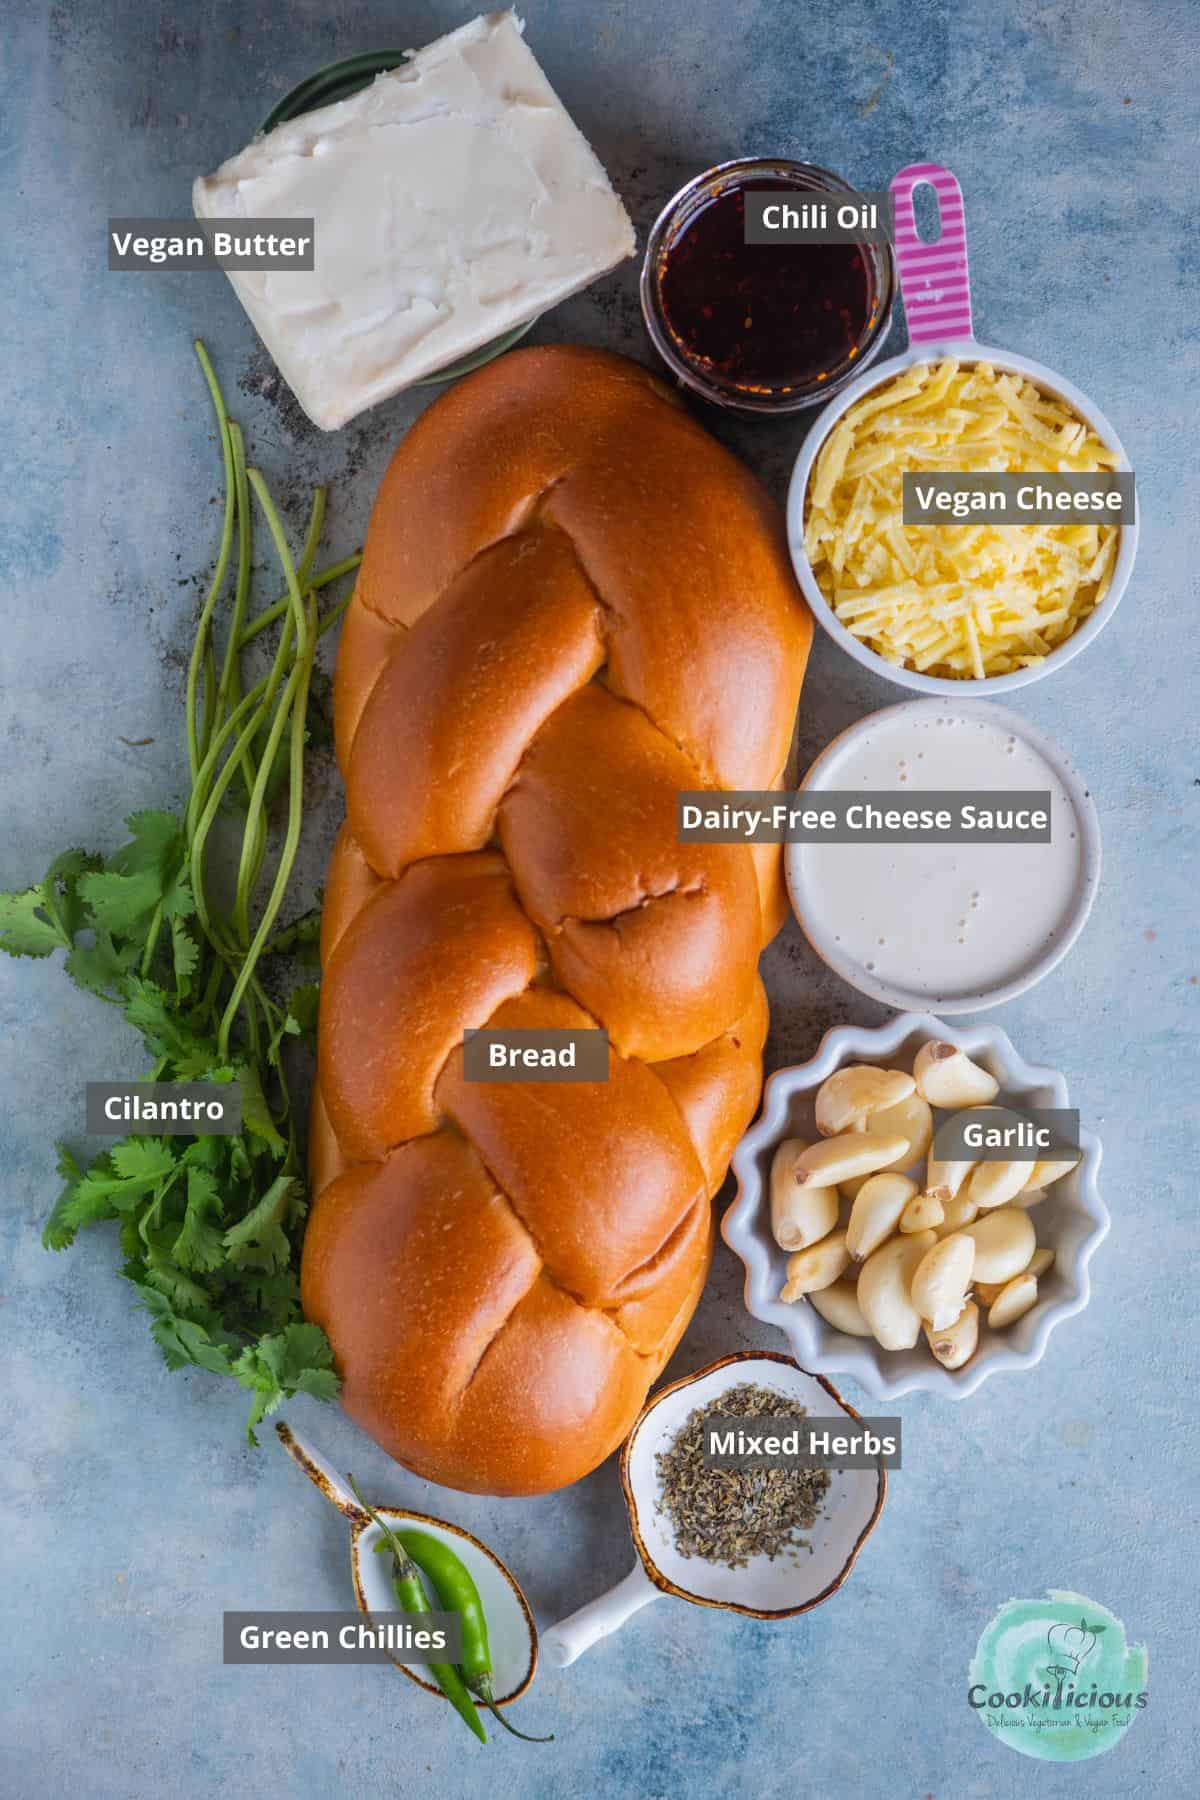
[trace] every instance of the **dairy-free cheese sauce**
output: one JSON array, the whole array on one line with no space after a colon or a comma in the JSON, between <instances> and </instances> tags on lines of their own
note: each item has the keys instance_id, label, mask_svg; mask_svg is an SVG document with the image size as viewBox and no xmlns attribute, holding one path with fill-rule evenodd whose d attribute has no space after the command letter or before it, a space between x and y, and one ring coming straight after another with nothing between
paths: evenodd
<instances>
[{"instance_id":1,"label":"dairy-free cheese sauce","mask_svg":"<svg viewBox=\"0 0 1200 1800\"><path fill-rule=\"evenodd\" d=\"M1050 844L812 844L793 848L805 914L842 958L855 963L871 982L899 986L931 1002L962 998L1009 983L1046 954L1070 925L1084 872L1080 823L1071 796L1052 764L1014 728L948 710L882 715L830 756L807 791L835 789L919 795L923 790L1048 790L1052 795Z\"/></svg>"}]
</instances>

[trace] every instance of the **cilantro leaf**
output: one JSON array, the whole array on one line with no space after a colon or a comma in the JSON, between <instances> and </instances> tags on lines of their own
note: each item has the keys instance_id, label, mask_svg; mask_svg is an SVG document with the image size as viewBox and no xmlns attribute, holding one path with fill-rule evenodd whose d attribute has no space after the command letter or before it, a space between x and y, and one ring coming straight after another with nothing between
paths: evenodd
<instances>
[{"instance_id":1,"label":"cilantro leaf","mask_svg":"<svg viewBox=\"0 0 1200 1800\"><path fill-rule=\"evenodd\" d=\"M302 914L288 926L276 933L264 950L264 955L295 955L301 961L308 960L305 951L314 951L319 942L321 929L322 913L321 907L317 906Z\"/></svg>"},{"instance_id":2,"label":"cilantro leaf","mask_svg":"<svg viewBox=\"0 0 1200 1800\"><path fill-rule=\"evenodd\" d=\"M164 1176L173 1172L176 1161L173 1140L164 1138L130 1137L113 1144L109 1154L116 1173L130 1189L143 1193L156 1185Z\"/></svg>"},{"instance_id":3,"label":"cilantro leaf","mask_svg":"<svg viewBox=\"0 0 1200 1800\"><path fill-rule=\"evenodd\" d=\"M48 1249L59 1250L69 1247L75 1240L77 1225L72 1221L70 1209L74 1192L84 1173L65 1145L60 1143L56 1146L57 1152L56 1168L65 1185L58 1197L45 1225L42 1236L43 1246Z\"/></svg>"},{"instance_id":4,"label":"cilantro leaf","mask_svg":"<svg viewBox=\"0 0 1200 1800\"><path fill-rule=\"evenodd\" d=\"M65 1150L60 1151L59 1169L69 1179L45 1226L43 1241L51 1248L67 1247L79 1229L103 1220L114 1219L133 1210L174 1168L174 1157L169 1140L129 1139L119 1143L93 1160L85 1172L81 1172Z\"/></svg>"},{"instance_id":5,"label":"cilantro leaf","mask_svg":"<svg viewBox=\"0 0 1200 1800\"><path fill-rule=\"evenodd\" d=\"M161 810L143 810L127 817L124 822L131 835L130 841L110 859L110 866L126 876L147 873L159 876L181 865L185 850L184 834L179 822L173 815Z\"/></svg>"},{"instance_id":6,"label":"cilantro leaf","mask_svg":"<svg viewBox=\"0 0 1200 1800\"><path fill-rule=\"evenodd\" d=\"M243 1126L279 1156L283 1156L287 1147L277 1128L267 1102L257 1068L247 1063L238 1071L241 1094Z\"/></svg>"},{"instance_id":7,"label":"cilantro leaf","mask_svg":"<svg viewBox=\"0 0 1200 1800\"><path fill-rule=\"evenodd\" d=\"M97 925L112 933L126 936L134 934L147 923L161 897L161 883L151 871L128 876L110 870L87 875L80 881L80 891Z\"/></svg>"},{"instance_id":8,"label":"cilantro leaf","mask_svg":"<svg viewBox=\"0 0 1200 1800\"><path fill-rule=\"evenodd\" d=\"M176 1065L174 1079L199 1079L217 1060L211 1040L202 1039L191 1029L168 994L157 984L137 976L130 976L126 984L127 997L124 1014L128 1022L142 1034L153 1056L171 1058Z\"/></svg>"},{"instance_id":9,"label":"cilantro leaf","mask_svg":"<svg viewBox=\"0 0 1200 1800\"><path fill-rule=\"evenodd\" d=\"M262 1419L275 1411L284 1400L301 1391L326 1400L334 1398L340 1386L332 1366L332 1349L321 1328L307 1323L288 1325L282 1333L262 1337L256 1346L248 1346L234 1364L234 1373L242 1384L253 1391L254 1396L247 1428L248 1442L258 1444L254 1428Z\"/></svg>"},{"instance_id":10,"label":"cilantro leaf","mask_svg":"<svg viewBox=\"0 0 1200 1800\"><path fill-rule=\"evenodd\" d=\"M82 1173L63 1150L59 1156L59 1170L68 1176L68 1185L58 1197L43 1233L43 1242L52 1249L65 1249L82 1226L93 1226L102 1219L114 1219L134 1208L176 1164L167 1147L155 1148L160 1139L127 1139L97 1157Z\"/></svg>"},{"instance_id":11,"label":"cilantro leaf","mask_svg":"<svg viewBox=\"0 0 1200 1800\"><path fill-rule=\"evenodd\" d=\"M254 1307L261 1331L275 1332L298 1320L300 1315L299 1282L295 1268L290 1266L276 1271L246 1270L241 1278L245 1294Z\"/></svg>"},{"instance_id":12,"label":"cilantro leaf","mask_svg":"<svg viewBox=\"0 0 1200 1800\"><path fill-rule=\"evenodd\" d=\"M86 922L86 909L78 891L78 879L82 874L103 868L103 857L76 849L67 851L54 859L46 873L42 885L43 899L47 914L60 925L65 936L71 940Z\"/></svg>"},{"instance_id":13,"label":"cilantro leaf","mask_svg":"<svg viewBox=\"0 0 1200 1800\"><path fill-rule=\"evenodd\" d=\"M291 1248L281 1222L287 1212L288 1201L296 1184L293 1177L281 1174L271 1185L256 1206L241 1220L227 1230L223 1240L231 1262L241 1268L249 1267L275 1270L284 1266L290 1258Z\"/></svg>"},{"instance_id":14,"label":"cilantro leaf","mask_svg":"<svg viewBox=\"0 0 1200 1800\"><path fill-rule=\"evenodd\" d=\"M310 1037L315 1035L317 1024L319 1000L319 983L313 982L299 985L293 989L288 1002L288 1019L294 1021L301 1036Z\"/></svg>"},{"instance_id":15,"label":"cilantro leaf","mask_svg":"<svg viewBox=\"0 0 1200 1800\"><path fill-rule=\"evenodd\" d=\"M176 1262L187 1270L210 1271L219 1267L226 1260L221 1230L212 1221L219 1218L222 1210L220 1193L215 1176L204 1168L193 1165L187 1169L187 1203L183 1225L174 1242L172 1253Z\"/></svg>"},{"instance_id":16,"label":"cilantro leaf","mask_svg":"<svg viewBox=\"0 0 1200 1800\"><path fill-rule=\"evenodd\" d=\"M43 891L39 886L24 891L0 893L0 948L11 955L41 958L70 942L58 924L47 917Z\"/></svg>"},{"instance_id":17,"label":"cilantro leaf","mask_svg":"<svg viewBox=\"0 0 1200 1800\"><path fill-rule=\"evenodd\" d=\"M199 946L179 917L173 917L171 923L172 956L177 998L183 999L189 996L193 989L193 979L199 966L200 955Z\"/></svg>"},{"instance_id":18,"label":"cilantro leaf","mask_svg":"<svg viewBox=\"0 0 1200 1800\"><path fill-rule=\"evenodd\" d=\"M203 1312L207 1309L209 1296L206 1289L172 1260L171 1232L153 1232L154 1241L147 1248L144 1260L144 1280L147 1285L163 1293L170 1301L175 1310L182 1313Z\"/></svg>"},{"instance_id":19,"label":"cilantro leaf","mask_svg":"<svg viewBox=\"0 0 1200 1800\"><path fill-rule=\"evenodd\" d=\"M168 918L183 918L194 912L194 900L185 874L186 840L180 822L165 812L142 811L125 820L132 839L111 857L105 870L82 875L77 887L97 926L117 936L132 936L145 929L158 906Z\"/></svg>"},{"instance_id":20,"label":"cilantro leaf","mask_svg":"<svg viewBox=\"0 0 1200 1800\"><path fill-rule=\"evenodd\" d=\"M78 849L64 853L53 861L41 884L23 891L0 893L0 949L14 956L44 957L57 948L71 949L75 934L85 921L85 913L77 892L78 877L101 866L101 859Z\"/></svg>"},{"instance_id":21,"label":"cilantro leaf","mask_svg":"<svg viewBox=\"0 0 1200 1800\"><path fill-rule=\"evenodd\" d=\"M151 1333L158 1345L169 1368L175 1369L192 1364L221 1375L232 1376L235 1361L229 1344L218 1335L214 1336L210 1325L178 1313L167 1296L156 1287L134 1281L140 1304L151 1315Z\"/></svg>"},{"instance_id":22,"label":"cilantro leaf","mask_svg":"<svg viewBox=\"0 0 1200 1800\"><path fill-rule=\"evenodd\" d=\"M140 955L137 942L128 942L118 948L110 934L102 929L96 931L93 945L77 944L66 957L64 965L69 976L80 987L106 999L122 992L124 981Z\"/></svg>"}]
</instances>

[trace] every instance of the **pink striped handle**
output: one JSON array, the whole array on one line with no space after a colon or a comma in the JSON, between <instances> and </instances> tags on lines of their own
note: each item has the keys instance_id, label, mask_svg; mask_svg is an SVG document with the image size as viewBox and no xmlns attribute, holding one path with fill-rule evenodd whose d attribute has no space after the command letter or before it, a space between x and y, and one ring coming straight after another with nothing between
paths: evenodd
<instances>
[{"instance_id":1,"label":"pink striped handle","mask_svg":"<svg viewBox=\"0 0 1200 1800\"><path fill-rule=\"evenodd\" d=\"M957 179L948 169L933 163L917 163L902 169L890 183L895 199L895 251L911 344L920 344L973 336L967 251L962 193ZM918 234L913 207L913 191L926 183L936 192L941 228L940 239L934 244L925 243Z\"/></svg>"}]
</instances>

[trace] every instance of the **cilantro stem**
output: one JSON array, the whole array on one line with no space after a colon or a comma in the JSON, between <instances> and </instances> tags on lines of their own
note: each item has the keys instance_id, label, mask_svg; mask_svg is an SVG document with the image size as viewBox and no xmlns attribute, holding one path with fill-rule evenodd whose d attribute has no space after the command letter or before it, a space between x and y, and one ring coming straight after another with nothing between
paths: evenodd
<instances>
[{"instance_id":1,"label":"cilantro stem","mask_svg":"<svg viewBox=\"0 0 1200 1800\"><path fill-rule=\"evenodd\" d=\"M244 841L243 857L248 852L247 872L244 887L239 883L239 897L245 892L246 903L243 909L235 908L235 928L244 947L249 934L248 917L249 901L257 885L267 847L267 822L265 805L259 809L252 829L248 820L253 812L254 785L248 762L242 764L246 780L248 799L248 818ZM304 590L318 547L323 528L327 496L327 491L322 485L314 489L309 522L297 574L297 585ZM229 643L233 645L240 637L243 620L239 616L231 628ZM244 464L241 472L243 488L247 487Z\"/></svg>"},{"instance_id":2,"label":"cilantro stem","mask_svg":"<svg viewBox=\"0 0 1200 1800\"><path fill-rule=\"evenodd\" d=\"M303 681L303 711L307 710L307 693L316 638L315 629L316 608L315 597L304 598L300 587L315 551L324 512L324 489L316 489L308 534L298 573L293 561L281 520L259 470L250 468L247 477L265 517L285 578L296 635L296 668L301 668L307 659L309 673ZM238 873L234 912L235 926L243 942L249 937L249 906L261 866L262 849L261 841L264 798L290 705L286 693L267 738L249 806ZM293 765L291 780L303 784L302 761L298 773ZM306 719L300 719L301 734L306 728Z\"/></svg>"},{"instance_id":3,"label":"cilantro stem","mask_svg":"<svg viewBox=\"0 0 1200 1800\"><path fill-rule=\"evenodd\" d=\"M203 698L199 746L202 752L209 739L217 714L217 683L215 649L211 633L211 620L210 632L204 647L203 666Z\"/></svg>"},{"instance_id":4,"label":"cilantro stem","mask_svg":"<svg viewBox=\"0 0 1200 1800\"><path fill-rule=\"evenodd\" d=\"M232 544L235 518L236 490L233 454L226 405L203 342L197 339L193 346L209 389L222 450L225 487L225 508L217 562L202 609L188 669L186 693L187 716L186 723L189 764L193 778L199 765L205 736L197 730L197 695L202 667L208 669L212 653L211 626L216 602L224 585ZM207 697L212 685L206 680L205 726L210 729Z\"/></svg>"},{"instance_id":5,"label":"cilantro stem","mask_svg":"<svg viewBox=\"0 0 1200 1800\"><path fill-rule=\"evenodd\" d=\"M280 708L280 718L291 708L290 782L288 823L272 889L236 980L218 1030L218 1048L222 1059L227 1055L230 1033L245 988L251 977L283 899L297 851L302 820L303 770L307 699L316 645L315 620L315 600L310 600L307 627L301 639L305 651L289 677L289 689L294 689L290 699L286 693Z\"/></svg>"},{"instance_id":6,"label":"cilantro stem","mask_svg":"<svg viewBox=\"0 0 1200 1800\"><path fill-rule=\"evenodd\" d=\"M318 486L314 491L309 523L300 561L297 570L297 581L301 590L308 590L309 577L322 532L328 491L324 486Z\"/></svg>"},{"instance_id":7,"label":"cilantro stem","mask_svg":"<svg viewBox=\"0 0 1200 1800\"><path fill-rule=\"evenodd\" d=\"M249 720L240 733L228 758L210 786L203 810L192 834L189 849L198 917L207 932L212 924L203 876L205 845L224 794L245 753L253 744L274 702L290 652L292 631L290 619L285 626L272 670L263 685L263 693ZM251 695L239 707L242 712L248 705Z\"/></svg>"},{"instance_id":8,"label":"cilantro stem","mask_svg":"<svg viewBox=\"0 0 1200 1800\"><path fill-rule=\"evenodd\" d=\"M150 971L163 919L163 903L161 898L156 905L152 914L141 964L141 973L143 978L147 977Z\"/></svg>"},{"instance_id":9,"label":"cilantro stem","mask_svg":"<svg viewBox=\"0 0 1200 1800\"><path fill-rule=\"evenodd\" d=\"M239 647L243 647L288 611L290 606L290 596L285 593L280 599L253 619L241 633ZM310 577L305 584L308 591L319 590L357 569L362 559L361 550ZM318 623L318 636L323 635L344 611L348 601L349 597Z\"/></svg>"},{"instance_id":10,"label":"cilantro stem","mask_svg":"<svg viewBox=\"0 0 1200 1800\"><path fill-rule=\"evenodd\" d=\"M237 704L216 733L199 768L187 808L186 822L189 839L193 835L196 816L209 796L212 774L220 759L220 752L249 709L260 704L269 685L269 677L263 677Z\"/></svg>"},{"instance_id":11,"label":"cilantro stem","mask_svg":"<svg viewBox=\"0 0 1200 1800\"><path fill-rule=\"evenodd\" d=\"M239 639L243 626L250 585L252 549L252 522L246 473L244 441L240 426L230 419L227 427L230 441L233 466L238 538L238 567L234 601L218 690L218 704L221 709L232 699L236 702L239 667L238 660Z\"/></svg>"},{"instance_id":12,"label":"cilantro stem","mask_svg":"<svg viewBox=\"0 0 1200 1800\"><path fill-rule=\"evenodd\" d=\"M217 689L217 717L222 717L230 703L235 705L241 696L240 652L237 647L248 600L252 568L252 518L246 472L244 439L239 425L231 419L228 426L234 469L238 542L238 566L233 607L220 679ZM247 796L253 785L253 768L248 756L240 764Z\"/></svg>"},{"instance_id":13,"label":"cilantro stem","mask_svg":"<svg viewBox=\"0 0 1200 1800\"><path fill-rule=\"evenodd\" d=\"M301 657L306 646L305 629L307 621L304 596L279 515L260 470L251 467L248 471L248 478L265 516L281 564L297 636L297 658Z\"/></svg>"}]
</instances>

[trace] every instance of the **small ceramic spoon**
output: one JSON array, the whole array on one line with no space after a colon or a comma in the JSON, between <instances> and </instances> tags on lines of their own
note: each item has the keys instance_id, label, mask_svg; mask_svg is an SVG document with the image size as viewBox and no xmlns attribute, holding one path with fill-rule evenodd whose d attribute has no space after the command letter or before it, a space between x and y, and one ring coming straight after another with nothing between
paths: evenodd
<instances>
[{"instance_id":1,"label":"small ceramic spoon","mask_svg":"<svg viewBox=\"0 0 1200 1800\"><path fill-rule=\"evenodd\" d=\"M622 1582L545 1633L542 1647L558 1667L569 1665L595 1642L619 1629L636 1612L665 1592L697 1604L773 1620L795 1617L831 1597L843 1585L882 1510L887 1480L883 1464L864 1470L834 1470L822 1512L808 1535L812 1553L751 1558L745 1568L734 1569L679 1555L668 1521L656 1510L660 1491L655 1455L671 1443L690 1413L745 1382L780 1392L813 1416L858 1415L826 1380L802 1370L789 1357L769 1352L745 1352L722 1359L652 1395L621 1450L620 1473L638 1562Z\"/></svg>"},{"instance_id":2,"label":"small ceramic spoon","mask_svg":"<svg viewBox=\"0 0 1200 1800\"><path fill-rule=\"evenodd\" d=\"M392 1528L416 1527L449 1543L468 1569L477 1584L486 1620L493 1665L493 1688L497 1705L508 1705L526 1691L534 1677L538 1654L538 1638L531 1611L516 1578L490 1549L461 1528L421 1513L380 1505L375 1510ZM326 1459L282 1422L275 1427L284 1449L326 1498L344 1514L351 1526L351 1570L357 1606L364 1614L380 1616L396 1609L388 1558L373 1552L381 1534ZM445 1699L439 1688L426 1678L420 1665L394 1665L428 1692Z\"/></svg>"}]
</instances>

